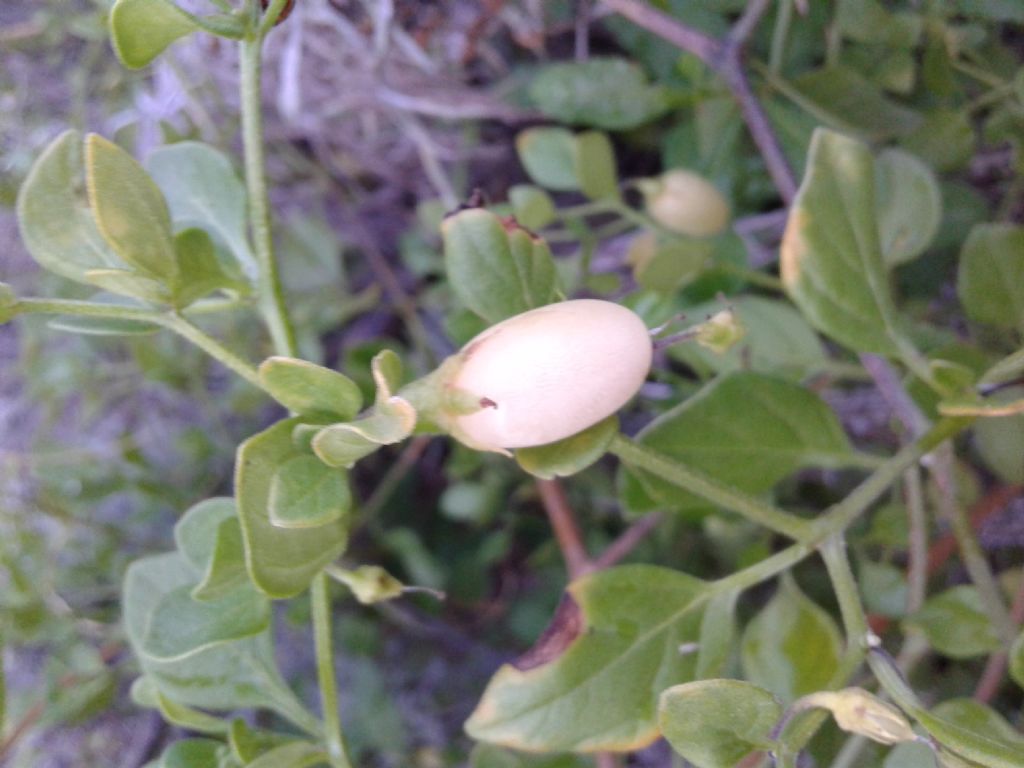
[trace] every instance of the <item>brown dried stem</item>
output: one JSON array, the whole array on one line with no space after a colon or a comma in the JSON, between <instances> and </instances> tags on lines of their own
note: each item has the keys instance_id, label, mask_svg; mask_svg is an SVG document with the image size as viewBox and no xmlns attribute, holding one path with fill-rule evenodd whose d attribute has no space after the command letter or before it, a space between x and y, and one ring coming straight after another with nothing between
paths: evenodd
<instances>
[{"instance_id":1,"label":"brown dried stem","mask_svg":"<svg viewBox=\"0 0 1024 768\"><path fill-rule=\"evenodd\" d=\"M571 580L590 572L593 568L582 540L582 535L575 516L561 483L556 479L538 479L537 486L543 506L550 522Z\"/></svg>"}]
</instances>

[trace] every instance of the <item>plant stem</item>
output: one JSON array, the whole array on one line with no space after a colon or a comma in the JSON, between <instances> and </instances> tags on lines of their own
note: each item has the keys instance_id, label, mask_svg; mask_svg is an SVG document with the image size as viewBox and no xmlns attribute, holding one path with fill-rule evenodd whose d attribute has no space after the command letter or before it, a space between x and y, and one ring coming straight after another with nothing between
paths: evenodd
<instances>
[{"instance_id":1,"label":"plant stem","mask_svg":"<svg viewBox=\"0 0 1024 768\"><path fill-rule=\"evenodd\" d=\"M867 649L870 631L857 584L848 559L845 540L841 533L836 533L825 540L819 548L831 580L838 601L849 648L859 648L862 652Z\"/></svg>"},{"instance_id":2,"label":"plant stem","mask_svg":"<svg viewBox=\"0 0 1024 768\"><path fill-rule=\"evenodd\" d=\"M74 316L145 322L171 330L195 345L257 388L263 389L255 368L232 352L217 340L200 329L180 314L171 312L160 312L147 308L110 305L84 301L53 299L23 298L14 307L14 314L61 314Z\"/></svg>"},{"instance_id":3,"label":"plant stem","mask_svg":"<svg viewBox=\"0 0 1024 768\"><path fill-rule=\"evenodd\" d=\"M754 497L747 495L693 470L678 461L619 434L611 443L609 450L627 464L650 473L677 486L696 494L713 503L741 514L748 519L765 527L799 541L805 539L811 531L813 524L781 510Z\"/></svg>"},{"instance_id":4,"label":"plant stem","mask_svg":"<svg viewBox=\"0 0 1024 768\"><path fill-rule=\"evenodd\" d=\"M793 8L793 0L779 0L777 13L772 37L768 69L777 74L781 72L785 50L791 24Z\"/></svg>"},{"instance_id":5,"label":"plant stem","mask_svg":"<svg viewBox=\"0 0 1024 768\"><path fill-rule=\"evenodd\" d=\"M314 633L317 673L321 699L325 741L332 768L352 768L347 752L342 731L338 705L338 699L333 658L331 623L331 611L328 575L322 571L313 580L310 591Z\"/></svg>"},{"instance_id":6,"label":"plant stem","mask_svg":"<svg viewBox=\"0 0 1024 768\"><path fill-rule=\"evenodd\" d=\"M162 316L160 324L189 341L233 371L254 386L262 390L263 386L259 379L256 369L229 350L218 341L179 315L169 314Z\"/></svg>"},{"instance_id":7,"label":"plant stem","mask_svg":"<svg viewBox=\"0 0 1024 768\"><path fill-rule=\"evenodd\" d=\"M569 502L564 489L558 479L537 479L536 485L560 550L562 554L570 580L574 580L592 570L593 566L583 542L581 532L574 512Z\"/></svg>"},{"instance_id":8,"label":"plant stem","mask_svg":"<svg viewBox=\"0 0 1024 768\"><path fill-rule=\"evenodd\" d=\"M239 50L241 114L245 167L252 235L259 268L258 283L258 297L259 307L270 332L275 350L279 354L294 357L297 349L294 331L285 304L273 246L264 158L261 94L261 48L265 32L261 32L242 41Z\"/></svg>"},{"instance_id":9,"label":"plant stem","mask_svg":"<svg viewBox=\"0 0 1024 768\"><path fill-rule=\"evenodd\" d=\"M1016 627L1011 618L999 586L986 557L974 533L970 520L963 507L956 499L956 490L953 484L952 454L946 450L937 452L934 476L939 487L940 511L949 524L956 539L965 568L978 593L980 606L997 632L1005 648L1009 649L1016 638ZM946 482L939 482L941 477Z\"/></svg>"}]
</instances>

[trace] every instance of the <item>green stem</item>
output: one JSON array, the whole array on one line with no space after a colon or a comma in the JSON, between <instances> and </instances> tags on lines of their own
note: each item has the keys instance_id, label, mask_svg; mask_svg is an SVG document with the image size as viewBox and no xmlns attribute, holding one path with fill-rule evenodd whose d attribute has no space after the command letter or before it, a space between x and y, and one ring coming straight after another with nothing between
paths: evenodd
<instances>
[{"instance_id":1,"label":"green stem","mask_svg":"<svg viewBox=\"0 0 1024 768\"><path fill-rule=\"evenodd\" d=\"M838 601L849 648L859 648L863 653L870 644L868 639L871 634L857 584L848 559L845 540L841 533L836 533L825 540L820 547L820 551L830 577Z\"/></svg>"},{"instance_id":2,"label":"green stem","mask_svg":"<svg viewBox=\"0 0 1024 768\"><path fill-rule=\"evenodd\" d=\"M172 331L189 341L258 388L263 389L255 368L179 314L136 307L121 306L84 301L55 299L24 298L18 300L13 309L13 314L55 314L123 320L150 323Z\"/></svg>"},{"instance_id":3,"label":"green stem","mask_svg":"<svg viewBox=\"0 0 1024 768\"><path fill-rule=\"evenodd\" d=\"M799 541L807 538L812 529L812 523L785 512L752 496L747 495L693 470L678 461L622 435L617 435L608 449L625 463L654 475L668 482L696 494L713 503L736 512L750 520L772 530Z\"/></svg>"},{"instance_id":4,"label":"green stem","mask_svg":"<svg viewBox=\"0 0 1024 768\"><path fill-rule=\"evenodd\" d=\"M189 341L233 371L254 386L262 390L263 386L259 379L256 369L229 350L218 341L179 315L169 314L161 316L160 324Z\"/></svg>"},{"instance_id":5,"label":"green stem","mask_svg":"<svg viewBox=\"0 0 1024 768\"><path fill-rule=\"evenodd\" d=\"M779 0L777 14L773 30L768 67L774 73L781 73L786 46L792 19L793 0Z\"/></svg>"},{"instance_id":6,"label":"green stem","mask_svg":"<svg viewBox=\"0 0 1024 768\"><path fill-rule=\"evenodd\" d=\"M747 267L726 262L721 262L714 265L717 269L736 276L756 286L781 293L785 290L782 280L772 275Z\"/></svg>"},{"instance_id":7,"label":"green stem","mask_svg":"<svg viewBox=\"0 0 1024 768\"><path fill-rule=\"evenodd\" d=\"M331 623L331 611L328 575L322 571L313 580L310 592L314 633L317 673L320 691L324 728L324 736L331 766L335 768L352 768L347 752L341 726L338 704L338 699L333 659Z\"/></svg>"},{"instance_id":8,"label":"green stem","mask_svg":"<svg viewBox=\"0 0 1024 768\"><path fill-rule=\"evenodd\" d=\"M714 589L725 592L735 590L739 591L748 589L788 570L814 552L814 547L799 543L790 546L773 555L728 576L714 582Z\"/></svg>"},{"instance_id":9,"label":"green stem","mask_svg":"<svg viewBox=\"0 0 1024 768\"><path fill-rule=\"evenodd\" d=\"M940 488L940 512L950 525L958 546L961 557L969 576L977 591L981 607L998 633L1006 649L1013 645L1017 635L1017 627L1010 615L1000 588L987 559L976 537L966 510L956 499L955 488L950 486L953 476L952 454L944 451L938 454L936 460L940 465L934 475L938 483L940 477L946 480Z\"/></svg>"},{"instance_id":10,"label":"green stem","mask_svg":"<svg viewBox=\"0 0 1024 768\"><path fill-rule=\"evenodd\" d=\"M258 300L260 309L271 335L274 347L278 354L295 357L297 347L293 328L285 304L273 246L265 171L261 95L261 51L264 32L261 27L260 33L241 42L239 59L242 130L245 167L252 235L259 268L258 285Z\"/></svg>"},{"instance_id":11,"label":"green stem","mask_svg":"<svg viewBox=\"0 0 1024 768\"><path fill-rule=\"evenodd\" d=\"M973 420L964 418L946 418L937 423L919 439L905 447L870 475L845 498L812 524L814 528L813 540L822 541L831 535L844 530L853 522L883 493L895 482L904 471L945 441L965 429Z\"/></svg>"}]
</instances>

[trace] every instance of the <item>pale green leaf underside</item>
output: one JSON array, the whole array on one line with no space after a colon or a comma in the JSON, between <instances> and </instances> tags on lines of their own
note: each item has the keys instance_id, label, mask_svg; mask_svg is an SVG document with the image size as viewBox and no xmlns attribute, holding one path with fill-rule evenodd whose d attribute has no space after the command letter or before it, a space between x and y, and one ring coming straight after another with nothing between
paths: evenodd
<instances>
[{"instance_id":1,"label":"pale green leaf underside","mask_svg":"<svg viewBox=\"0 0 1024 768\"><path fill-rule=\"evenodd\" d=\"M51 272L76 281L86 283L85 273L90 270L120 268L125 266L107 244L96 225L88 200L85 181L83 137L78 131L66 131L51 143L36 161L19 192L17 203L18 221L23 242L36 262Z\"/></svg>"}]
</instances>

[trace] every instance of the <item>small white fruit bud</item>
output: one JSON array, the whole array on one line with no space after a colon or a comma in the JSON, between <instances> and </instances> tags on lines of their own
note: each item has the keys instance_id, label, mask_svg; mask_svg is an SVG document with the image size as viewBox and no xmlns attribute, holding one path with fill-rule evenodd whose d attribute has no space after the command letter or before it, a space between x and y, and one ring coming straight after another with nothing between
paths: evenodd
<instances>
[{"instance_id":1,"label":"small white fruit bud","mask_svg":"<svg viewBox=\"0 0 1024 768\"><path fill-rule=\"evenodd\" d=\"M730 220L730 206L714 185L698 174L684 170L676 169L667 172L657 179L644 180L639 186L644 195L648 214L657 222L670 231L693 237L708 237L716 235L724 230Z\"/></svg>"},{"instance_id":2,"label":"small white fruit bud","mask_svg":"<svg viewBox=\"0 0 1024 768\"><path fill-rule=\"evenodd\" d=\"M451 425L452 435L469 445L484 450L499 450L548 444L576 434L616 412L637 392L647 376L652 360L652 342L643 321L629 309L607 301L584 299L551 304L507 319L473 338L457 356L458 364L446 385L458 395L470 394L481 407L473 413L454 416Z\"/></svg>"}]
</instances>

